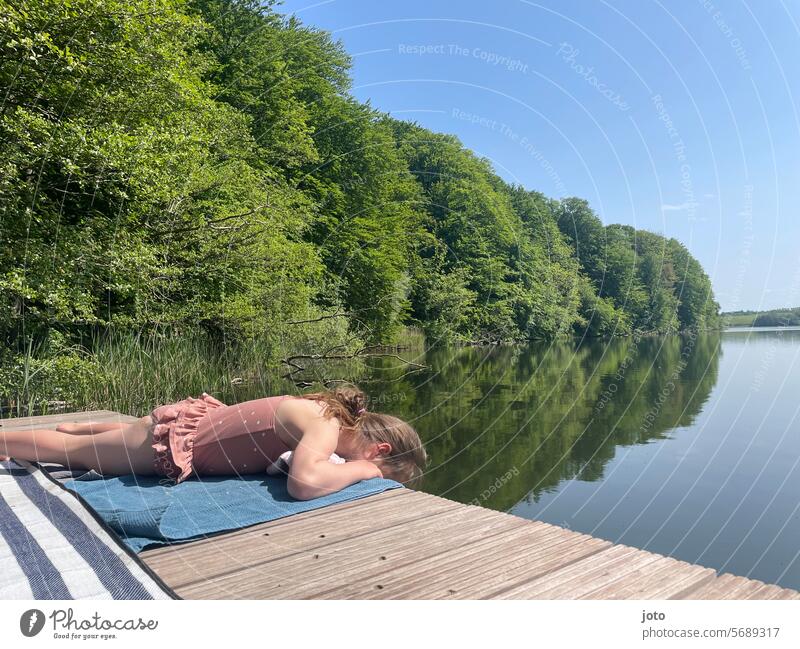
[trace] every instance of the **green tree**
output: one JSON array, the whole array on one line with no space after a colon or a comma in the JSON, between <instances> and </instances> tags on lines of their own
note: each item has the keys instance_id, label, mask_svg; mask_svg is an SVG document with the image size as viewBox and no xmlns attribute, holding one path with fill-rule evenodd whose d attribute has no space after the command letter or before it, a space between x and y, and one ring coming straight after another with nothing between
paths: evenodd
<instances>
[{"instance_id":1,"label":"green tree","mask_svg":"<svg viewBox=\"0 0 800 649\"><path fill-rule=\"evenodd\" d=\"M7 347L19 347L56 329L78 338L87 329L172 324L238 340L267 337L275 349L314 317L344 317L351 336L375 342L389 342L406 323L421 326L433 340L521 340L556 337L569 332L604 335L717 327L720 323L710 281L697 260L679 242L621 225L604 226L584 199L555 200L507 183L455 138L390 118L350 96L349 55L329 34L277 14L273 1L243 0L0 0L0 77L5 93L0 115L0 330Z\"/></svg>"}]
</instances>

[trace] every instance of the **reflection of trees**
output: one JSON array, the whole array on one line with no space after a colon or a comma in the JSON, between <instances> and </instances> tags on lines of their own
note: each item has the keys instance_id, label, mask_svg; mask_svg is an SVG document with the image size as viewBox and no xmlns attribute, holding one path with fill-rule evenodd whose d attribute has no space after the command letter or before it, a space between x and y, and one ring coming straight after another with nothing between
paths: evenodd
<instances>
[{"instance_id":1,"label":"reflection of trees","mask_svg":"<svg viewBox=\"0 0 800 649\"><path fill-rule=\"evenodd\" d=\"M670 429L691 424L717 381L720 334L701 334L695 338L674 336L587 342L578 347L565 343L519 347L443 349L430 350L425 360L434 370L397 379L400 373L379 362L375 373L376 383L370 386L371 395L392 406L384 409L414 422L425 442L431 460L424 489L466 503L478 498L484 506L506 510L524 498L534 498L566 479L598 480L617 447L666 438ZM499 477L504 484L482 499L482 493L491 489Z\"/></svg>"}]
</instances>

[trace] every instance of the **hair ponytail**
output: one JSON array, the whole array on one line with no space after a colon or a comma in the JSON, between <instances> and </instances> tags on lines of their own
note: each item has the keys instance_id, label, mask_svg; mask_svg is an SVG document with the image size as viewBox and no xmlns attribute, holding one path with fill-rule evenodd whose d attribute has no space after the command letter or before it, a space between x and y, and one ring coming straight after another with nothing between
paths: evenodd
<instances>
[{"instance_id":1,"label":"hair ponytail","mask_svg":"<svg viewBox=\"0 0 800 649\"><path fill-rule=\"evenodd\" d=\"M335 417L345 426L354 427L358 419L366 412L367 404L367 397L364 392L354 386L341 386L328 391L298 395L302 398L318 401L324 403L325 407L324 417L328 418Z\"/></svg>"}]
</instances>

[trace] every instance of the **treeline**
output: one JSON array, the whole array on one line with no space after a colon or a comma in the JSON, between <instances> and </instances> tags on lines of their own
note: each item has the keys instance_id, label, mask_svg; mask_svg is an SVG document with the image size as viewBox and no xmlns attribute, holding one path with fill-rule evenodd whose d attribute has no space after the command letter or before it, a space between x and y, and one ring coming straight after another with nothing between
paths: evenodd
<instances>
[{"instance_id":1,"label":"treeline","mask_svg":"<svg viewBox=\"0 0 800 649\"><path fill-rule=\"evenodd\" d=\"M0 0L0 86L5 90L0 115L0 332L9 348L57 329L68 338L95 327L196 326L235 341L263 335L282 342L324 322L328 342L354 334L369 342L388 342L407 324L422 328L430 340L514 340L548 338L569 333L607 335L717 327L719 310L704 270L680 242L626 226L604 226L585 201L575 198L559 201L505 182L455 138L390 118L349 95L349 57L330 36L253 0Z\"/></svg>"},{"instance_id":2,"label":"treeline","mask_svg":"<svg viewBox=\"0 0 800 649\"><path fill-rule=\"evenodd\" d=\"M800 307L794 308L785 308L766 311L740 311L723 313L721 317L725 325L732 326L758 326L765 327L800 326Z\"/></svg>"}]
</instances>

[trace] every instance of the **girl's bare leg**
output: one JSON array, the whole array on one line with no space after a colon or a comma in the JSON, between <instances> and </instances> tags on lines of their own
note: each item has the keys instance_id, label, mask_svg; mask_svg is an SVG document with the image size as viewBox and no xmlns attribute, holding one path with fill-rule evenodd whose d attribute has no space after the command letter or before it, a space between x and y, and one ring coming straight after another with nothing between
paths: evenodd
<instances>
[{"instance_id":1,"label":"girl's bare leg","mask_svg":"<svg viewBox=\"0 0 800 649\"><path fill-rule=\"evenodd\" d=\"M89 435L76 435L48 429L40 429L17 431L0 431L0 454L30 461L51 462L62 464L72 469L94 469L101 473L111 475L122 475L134 473L142 475L154 475L151 418L147 416L127 426Z\"/></svg>"},{"instance_id":2,"label":"girl's bare leg","mask_svg":"<svg viewBox=\"0 0 800 649\"><path fill-rule=\"evenodd\" d=\"M130 424L123 422L81 422L77 423L66 423L57 425L55 430L59 432L73 434L94 434L100 432L104 432L128 426Z\"/></svg>"}]
</instances>

